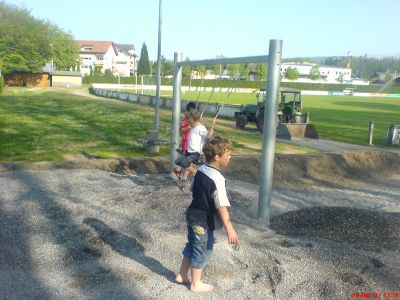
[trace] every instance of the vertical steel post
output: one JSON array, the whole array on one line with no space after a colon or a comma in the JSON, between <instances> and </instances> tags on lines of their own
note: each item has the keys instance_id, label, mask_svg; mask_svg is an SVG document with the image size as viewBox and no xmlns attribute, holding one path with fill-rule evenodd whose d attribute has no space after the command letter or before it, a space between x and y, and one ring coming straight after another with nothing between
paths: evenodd
<instances>
[{"instance_id":1,"label":"vertical steel post","mask_svg":"<svg viewBox=\"0 0 400 300\"><path fill-rule=\"evenodd\" d=\"M182 53L178 55L176 51L174 54L174 75L173 96L172 119L171 141L170 164L170 171L173 168L178 155L176 151L177 147L179 143L179 128L181 108L181 97L180 90L181 92L182 74L182 66L178 65L178 61L182 61Z\"/></svg>"},{"instance_id":2,"label":"vertical steel post","mask_svg":"<svg viewBox=\"0 0 400 300\"><path fill-rule=\"evenodd\" d=\"M262 153L262 159L260 171L260 182L258 208L258 218L264 219L269 226L272 194L273 171L275 151L277 108L280 80L281 57L282 51L282 40L270 40L269 47L268 74L266 89L266 94L264 114L263 140Z\"/></svg>"},{"instance_id":3,"label":"vertical steel post","mask_svg":"<svg viewBox=\"0 0 400 300\"><path fill-rule=\"evenodd\" d=\"M162 0L159 0L159 15L158 36L158 46L157 67L157 76L156 91L156 95L155 116L155 129L158 130L159 128L159 116L160 96L161 75L161 36L162 16Z\"/></svg>"},{"instance_id":4,"label":"vertical steel post","mask_svg":"<svg viewBox=\"0 0 400 300\"><path fill-rule=\"evenodd\" d=\"M374 125L374 121L369 121L368 134L368 145L372 146L373 144L373 137Z\"/></svg>"}]
</instances>

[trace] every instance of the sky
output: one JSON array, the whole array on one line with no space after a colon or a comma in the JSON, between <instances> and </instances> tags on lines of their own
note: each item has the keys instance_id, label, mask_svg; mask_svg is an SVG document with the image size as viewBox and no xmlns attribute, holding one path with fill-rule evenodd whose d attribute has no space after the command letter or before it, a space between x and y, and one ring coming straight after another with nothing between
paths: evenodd
<instances>
[{"instance_id":1,"label":"sky","mask_svg":"<svg viewBox=\"0 0 400 300\"><path fill-rule=\"evenodd\" d=\"M400 4L399 0L253 0L162 0L161 54L168 59L173 60L174 52L182 53L184 58L195 59L210 59L218 56L231 57L239 57L267 55L270 40L274 39L283 40L282 58L333 56L400 56L400 39L398 35ZM2 0L7 3L28 9L33 17L50 21L79 40L93 40L112 41L118 44L133 44L139 56L143 43L146 43L150 60L157 59L158 46L159 4L160 0L57 0Z\"/></svg>"}]
</instances>

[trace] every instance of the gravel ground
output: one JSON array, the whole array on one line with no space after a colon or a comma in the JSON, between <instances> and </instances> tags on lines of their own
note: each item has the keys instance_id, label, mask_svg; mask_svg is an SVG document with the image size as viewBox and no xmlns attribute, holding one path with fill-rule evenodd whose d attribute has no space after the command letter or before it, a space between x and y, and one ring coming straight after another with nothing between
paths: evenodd
<instances>
[{"instance_id":1,"label":"gravel ground","mask_svg":"<svg viewBox=\"0 0 400 300\"><path fill-rule=\"evenodd\" d=\"M184 212L190 201L189 189L167 174L153 174L122 175L94 169L59 169L54 170L19 170L0 173L0 298L5 299L251 299L350 299L353 293L400 292L400 177L396 175L376 178L346 187L308 186L287 189L278 186L273 193L270 228L257 219L258 185L237 180L228 180L227 190L232 206L230 211L241 241L239 249L235 250L227 243L225 233L218 232L214 255L204 272L204 281L216 285L214 293L194 295L185 286L174 284L174 273L179 266L185 239Z\"/></svg>"}]
</instances>

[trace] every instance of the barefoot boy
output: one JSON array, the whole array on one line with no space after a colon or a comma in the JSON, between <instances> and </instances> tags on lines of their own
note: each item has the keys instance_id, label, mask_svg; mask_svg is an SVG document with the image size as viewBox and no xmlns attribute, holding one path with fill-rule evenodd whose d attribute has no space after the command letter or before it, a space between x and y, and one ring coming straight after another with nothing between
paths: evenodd
<instances>
[{"instance_id":1,"label":"barefoot boy","mask_svg":"<svg viewBox=\"0 0 400 300\"><path fill-rule=\"evenodd\" d=\"M214 230L223 226L225 228L229 243L236 245L239 241L237 234L230 220L228 209L230 204L226 194L225 183L225 179L220 172L220 169L226 167L229 163L231 156L232 146L231 142L227 139L219 137L215 137L208 140L204 145L203 150L207 163L198 169L191 187L192 193L192 202L189 206L186 212L186 219L188 227L188 241L183 251L183 258L180 270L176 277L176 283L190 284L191 291L196 292L207 292L212 291L214 287L201 281L202 270L209 260L212 253L214 241ZM191 283L188 274L191 269Z\"/></svg>"}]
</instances>

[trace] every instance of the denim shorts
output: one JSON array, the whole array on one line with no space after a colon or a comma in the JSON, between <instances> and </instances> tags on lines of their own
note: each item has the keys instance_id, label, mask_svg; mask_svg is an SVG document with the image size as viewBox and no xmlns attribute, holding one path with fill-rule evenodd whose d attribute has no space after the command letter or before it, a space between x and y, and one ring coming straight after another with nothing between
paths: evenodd
<instances>
[{"instance_id":1,"label":"denim shorts","mask_svg":"<svg viewBox=\"0 0 400 300\"><path fill-rule=\"evenodd\" d=\"M182 253L186 257L190 260L192 267L202 269L208 262L211 256L213 250L214 240L214 230L206 230L200 226L188 226L188 231L187 238L188 236L188 241Z\"/></svg>"},{"instance_id":2,"label":"denim shorts","mask_svg":"<svg viewBox=\"0 0 400 300\"><path fill-rule=\"evenodd\" d=\"M193 153L185 152L185 154L177 159L176 158L175 164L183 168L188 168L191 164L196 162L199 160L200 154L200 153L195 152Z\"/></svg>"}]
</instances>

